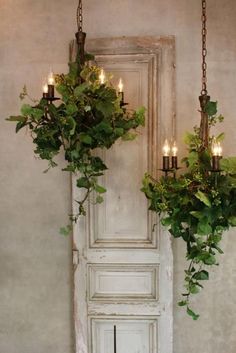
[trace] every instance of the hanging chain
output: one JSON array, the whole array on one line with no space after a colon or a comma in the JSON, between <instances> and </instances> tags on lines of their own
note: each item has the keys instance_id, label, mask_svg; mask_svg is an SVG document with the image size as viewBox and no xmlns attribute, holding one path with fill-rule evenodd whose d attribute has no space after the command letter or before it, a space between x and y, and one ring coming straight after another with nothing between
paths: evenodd
<instances>
[{"instance_id":1,"label":"hanging chain","mask_svg":"<svg viewBox=\"0 0 236 353\"><path fill-rule=\"evenodd\" d=\"M206 13L206 0L202 0L202 86L201 95L207 95L207 76L206 78L207 71L207 67L206 58L207 54L206 41L207 32L206 25L207 18Z\"/></svg>"},{"instance_id":2,"label":"hanging chain","mask_svg":"<svg viewBox=\"0 0 236 353\"><path fill-rule=\"evenodd\" d=\"M77 23L78 31L81 32L82 32L83 20L82 5L82 0L79 0L79 3L77 9Z\"/></svg>"}]
</instances>

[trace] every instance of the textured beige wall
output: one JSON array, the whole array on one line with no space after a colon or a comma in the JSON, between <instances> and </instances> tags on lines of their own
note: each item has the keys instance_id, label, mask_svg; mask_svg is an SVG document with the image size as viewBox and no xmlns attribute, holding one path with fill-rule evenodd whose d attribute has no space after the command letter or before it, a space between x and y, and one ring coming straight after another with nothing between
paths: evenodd
<instances>
[{"instance_id":1,"label":"textured beige wall","mask_svg":"<svg viewBox=\"0 0 236 353\"><path fill-rule=\"evenodd\" d=\"M0 0L0 149L1 161L0 184L0 223L0 353L73 353L71 305L70 240L57 236L58 225L64 224L70 207L70 188L68 176L56 169L45 175L40 173L46 166L34 158L30 139L22 132L15 136L12 124L3 121L8 114L17 113L20 105L17 95L25 82L34 96L40 95L42 78L52 64L55 71L62 71L66 69L68 41L73 37L75 28L74 13L78 1L66 0ZM172 34L176 36L177 92L177 128L179 142L184 132L200 120L197 112L200 87L200 0L89 0L84 0L85 27L89 37L96 37L144 35L165 35ZM215 269L205 291L196 298L195 308L203 314L198 322L193 322L178 308L174 308L174 353L234 353L236 349L236 295L236 268L235 255L236 251L235 232L225 235L223 247L226 255L221 256L221 266ZM208 52L209 90L212 98L219 101L219 107L226 120L222 127L226 134L224 153L236 155L235 122L236 100L236 7L236 0L208 0L208 12L209 48ZM174 244L175 286L175 300L182 288L183 255L184 250L179 240Z\"/></svg>"}]
</instances>

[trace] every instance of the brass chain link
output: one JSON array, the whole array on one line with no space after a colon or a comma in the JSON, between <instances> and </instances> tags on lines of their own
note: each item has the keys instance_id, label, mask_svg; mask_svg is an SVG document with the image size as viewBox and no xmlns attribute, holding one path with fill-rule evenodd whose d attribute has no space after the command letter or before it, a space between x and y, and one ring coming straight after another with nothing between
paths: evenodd
<instances>
[{"instance_id":1,"label":"brass chain link","mask_svg":"<svg viewBox=\"0 0 236 353\"><path fill-rule=\"evenodd\" d=\"M80 32L84 31L82 30L83 24L83 14L82 9L83 11L82 6L82 0L79 0L78 6L77 9L77 23L78 31Z\"/></svg>"},{"instance_id":2,"label":"brass chain link","mask_svg":"<svg viewBox=\"0 0 236 353\"><path fill-rule=\"evenodd\" d=\"M201 16L202 22L202 86L201 95L207 95L207 67L206 58L207 54L206 41L207 32L206 25L207 20L206 11L206 0L202 0L202 18Z\"/></svg>"}]
</instances>

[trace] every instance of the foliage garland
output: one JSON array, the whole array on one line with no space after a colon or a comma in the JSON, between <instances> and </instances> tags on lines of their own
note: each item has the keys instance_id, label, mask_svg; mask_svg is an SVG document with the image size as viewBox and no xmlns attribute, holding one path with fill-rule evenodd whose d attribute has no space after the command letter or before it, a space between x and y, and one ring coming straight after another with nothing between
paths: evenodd
<instances>
[{"instance_id":1,"label":"foliage garland","mask_svg":"<svg viewBox=\"0 0 236 353\"><path fill-rule=\"evenodd\" d=\"M199 316L190 307L190 298L192 294L198 293L203 286L201 282L209 279L209 273L207 269L211 266L218 265L216 254L223 252L219 245L222 238L223 233L232 226L236 226L236 157L225 158L221 160L220 165L221 172L217 173L211 173L211 147L205 148L200 135L200 128L195 127L193 132L186 135L185 141L188 146L189 154L183 161L186 165L187 171L177 178L171 175L162 178L158 181L154 180L150 175L146 174L143 180L143 186L142 190L150 201L150 205L149 209L158 213L161 217L161 224L167 228L174 238L182 238L186 245L186 258L189 264L188 268L185 271L185 287L186 291L182 294L183 298L178 304L185 307L188 314L196 321ZM204 109L208 117L209 127L213 126L218 122L223 121L223 116L217 116L217 103L209 101ZM222 133L215 139L218 141L223 140L224 134ZM213 142L213 136L209 137L210 146Z\"/></svg>"},{"instance_id":2,"label":"foliage garland","mask_svg":"<svg viewBox=\"0 0 236 353\"><path fill-rule=\"evenodd\" d=\"M54 157L59 154L60 150L64 148L65 158L67 165L63 170L75 174L80 173L77 182L77 187L85 190L83 198L76 201L78 205L78 213L70 215L71 222L76 222L79 216L86 214L84 205L92 192L95 196L94 203L101 203L106 189L98 183L98 177L102 176L107 168L102 159L96 155L95 149L109 149L120 137L124 140L133 140L137 135L134 129L144 125L145 115L145 108L141 107L135 111L128 110L123 107L119 96L109 80L102 85L99 80L100 69L96 66L90 66L91 55L86 54L85 63L81 66L78 55L77 61L69 64L69 73L56 75L56 90L61 96L60 104L54 104L43 98L36 105L24 104L21 108L21 115L11 116L6 120L16 122L16 132L26 127L29 131L36 147L34 151L40 158L49 162L49 168L57 166ZM71 223L67 226L60 229L60 233L67 235L71 230ZM25 87L20 95L20 99L30 98Z\"/></svg>"}]
</instances>

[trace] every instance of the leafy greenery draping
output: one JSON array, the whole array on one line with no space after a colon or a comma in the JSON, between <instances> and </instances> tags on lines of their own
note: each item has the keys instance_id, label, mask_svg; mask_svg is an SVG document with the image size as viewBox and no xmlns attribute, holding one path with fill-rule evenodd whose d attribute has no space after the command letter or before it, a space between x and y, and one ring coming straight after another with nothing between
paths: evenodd
<instances>
[{"instance_id":1,"label":"leafy greenery draping","mask_svg":"<svg viewBox=\"0 0 236 353\"><path fill-rule=\"evenodd\" d=\"M186 258L189 265L185 272L185 292L182 294L183 298L179 303L180 306L185 306L188 314L195 320L199 317L190 307L190 296L199 292L203 287L202 283L209 278L209 267L218 264L217 253L223 254L220 244L224 231L228 230L231 226L236 226L236 157L225 158L220 161L220 172L211 172L211 152L210 148L213 141L213 137L209 138L209 148L204 148L200 136L200 129L195 127L193 132L186 135L185 142L187 143L189 152L187 157L183 159L187 170L177 178L172 174L162 178L158 181L154 180L151 175L146 174L143 180L143 186L142 190L150 202L150 210L154 211L160 215L162 225L168 228L169 232L176 238L181 238L186 244ZM217 111L215 102L209 102L205 108L208 115L209 123L210 127L223 120L222 116L216 116ZM225 135L221 134L216 138L216 142L222 140Z\"/></svg>"},{"instance_id":2,"label":"leafy greenery draping","mask_svg":"<svg viewBox=\"0 0 236 353\"><path fill-rule=\"evenodd\" d=\"M76 222L80 215L85 215L85 202L91 193L95 194L94 203L101 203L106 189L98 183L98 178L103 175L107 167L101 158L96 153L96 149L109 149L120 137L124 140L133 140L136 136L135 129L139 126L144 125L145 115L145 108L141 108L135 111L126 110L121 104L120 96L108 80L102 85L99 80L100 68L88 64L82 65L78 61L69 64L69 73L56 75L56 90L62 96L58 104L43 98L35 105L26 104L22 106L20 115L10 117L6 120L16 122L16 133L23 128L28 129L35 145L35 154L41 158L49 162L49 168L57 166L54 159L63 148L67 164L63 170L79 175L77 181L77 187L85 190L83 198L76 201L78 205L78 213L70 215L70 220ZM71 230L71 225L61 228L61 233L66 234ZM20 98L29 97L25 86Z\"/></svg>"}]
</instances>

